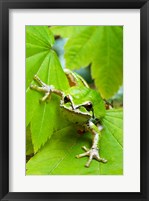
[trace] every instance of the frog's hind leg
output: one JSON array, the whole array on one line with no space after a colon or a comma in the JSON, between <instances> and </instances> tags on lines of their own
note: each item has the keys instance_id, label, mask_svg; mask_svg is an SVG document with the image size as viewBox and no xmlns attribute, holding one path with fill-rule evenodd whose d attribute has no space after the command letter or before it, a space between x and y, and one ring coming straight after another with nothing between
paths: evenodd
<instances>
[{"instance_id":1,"label":"frog's hind leg","mask_svg":"<svg viewBox=\"0 0 149 201\"><path fill-rule=\"evenodd\" d=\"M100 162L106 163L108 161L105 159L100 157L99 152L98 145L100 134L100 132L102 128L101 126L98 127L90 121L87 127L87 130L91 132L92 132L93 136L93 141L91 149L88 149L84 146L82 147L84 151L85 149L85 153L77 155L76 157L79 158L86 156L90 157L89 158L85 166L85 167L89 167L92 160L95 159Z\"/></svg>"},{"instance_id":2,"label":"frog's hind leg","mask_svg":"<svg viewBox=\"0 0 149 201\"><path fill-rule=\"evenodd\" d=\"M89 86L85 80L78 74L74 72L70 71L72 70L67 69L63 69L66 76L68 80L70 87L75 86L84 86L88 88L89 88Z\"/></svg>"}]
</instances>

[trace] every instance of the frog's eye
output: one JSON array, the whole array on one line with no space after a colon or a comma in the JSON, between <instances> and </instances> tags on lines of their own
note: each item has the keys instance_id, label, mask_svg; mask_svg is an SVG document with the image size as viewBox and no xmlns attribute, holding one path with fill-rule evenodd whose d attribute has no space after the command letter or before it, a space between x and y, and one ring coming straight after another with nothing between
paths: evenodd
<instances>
[{"instance_id":1,"label":"frog's eye","mask_svg":"<svg viewBox=\"0 0 149 201\"><path fill-rule=\"evenodd\" d=\"M66 103L70 102L70 100L69 96L65 96L64 99L64 103Z\"/></svg>"},{"instance_id":2,"label":"frog's eye","mask_svg":"<svg viewBox=\"0 0 149 201\"><path fill-rule=\"evenodd\" d=\"M91 102L89 102L85 104L84 107L85 107L87 111L91 111L93 106Z\"/></svg>"}]
</instances>

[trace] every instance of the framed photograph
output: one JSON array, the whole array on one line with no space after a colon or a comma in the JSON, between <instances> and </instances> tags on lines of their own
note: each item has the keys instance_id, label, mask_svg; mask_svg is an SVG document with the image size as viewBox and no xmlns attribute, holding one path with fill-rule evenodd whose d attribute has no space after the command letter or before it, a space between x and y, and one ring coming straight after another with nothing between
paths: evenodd
<instances>
[{"instance_id":1,"label":"framed photograph","mask_svg":"<svg viewBox=\"0 0 149 201\"><path fill-rule=\"evenodd\" d=\"M1 132L1 146L0 165L1 169L0 182L0 200L66 200L94 200L149 200L148 192L149 188L149 175L147 171L149 167L148 132L147 122L148 118L148 62L148 56L149 4L147 0L141 1L92 1L68 1L35 0L29 1L25 0L11 1L1 1L0 7L2 15L1 24L1 39L2 43L0 63L1 62L1 118L0 124Z\"/></svg>"}]
</instances>

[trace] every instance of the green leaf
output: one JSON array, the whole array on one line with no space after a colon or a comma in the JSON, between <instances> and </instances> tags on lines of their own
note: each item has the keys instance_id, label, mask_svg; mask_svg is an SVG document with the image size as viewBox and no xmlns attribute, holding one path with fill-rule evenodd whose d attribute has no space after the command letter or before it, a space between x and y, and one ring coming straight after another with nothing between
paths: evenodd
<instances>
[{"instance_id":1,"label":"green leaf","mask_svg":"<svg viewBox=\"0 0 149 201\"><path fill-rule=\"evenodd\" d=\"M91 63L93 54L93 49L91 50L93 44L95 46L95 39L94 35L97 29L95 26L88 26L90 27L85 27L87 28L77 35L69 39L65 46L65 56L64 54L66 61L66 68L77 69L78 69L81 67L85 67ZM93 39L94 41L92 41Z\"/></svg>"},{"instance_id":2,"label":"green leaf","mask_svg":"<svg viewBox=\"0 0 149 201\"><path fill-rule=\"evenodd\" d=\"M122 84L123 78L123 38L123 33L121 28L119 27L103 27L98 30L98 34L101 34L101 38L98 42L96 46L96 53L93 58L92 64L92 68L91 70L93 79L95 79L95 84L98 89L103 97L107 99L111 97L117 92L119 88Z\"/></svg>"},{"instance_id":3,"label":"green leaf","mask_svg":"<svg viewBox=\"0 0 149 201\"><path fill-rule=\"evenodd\" d=\"M85 168L84 166L88 159L89 158L84 158L76 159L75 156L84 151L81 151L81 146L85 145L87 148L91 147L92 140L92 136L89 132L83 135L79 135L74 129L74 127L70 126L64 128L54 133L51 138L44 146L35 156L31 158L27 164L27 175L119 175L123 174L123 149L122 138L123 140L122 131L122 121L123 119L122 110L113 110L115 109L107 111L106 115L102 121L104 128L101 139L100 144L100 155L109 161L105 164L100 163L95 160L93 160L89 168Z\"/></svg>"},{"instance_id":4,"label":"green leaf","mask_svg":"<svg viewBox=\"0 0 149 201\"><path fill-rule=\"evenodd\" d=\"M101 170L102 174L107 174L107 172L110 172L111 175L116 174L123 174L123 110L121 109L112 109L106 111L106 116L103 118L102 123L104 127L102 134L102 138L101 143L100 145L102 150L101 151L102 155L107 159L108 159L108 162L105 167L104 164L101 164Z\"/></svg>"},{"instance_id":5,"label":"green leaf","mask_svg":"<svg viewBox=\"0 0 149 201\"><path fill-rule=\"evenodd\" d=\"M60 101L58 97L52 94L51 99L47 105L47 103L39 104L39 100L44 94L35 91L30 89L30 84L37 84L33 79L34 75L38 75L40 79L44 82L49 85L54 85L58 89L63 90L68 88L68 82L66 77L62 69L57 56L55 52L51 50L51 46L53 43L53 36L50 32L48 27L41 26L39 27L33 26L28 26L26 34L27 42L31 41L33 45L40 45L42 48L48 48L46 51L43 49L43 51L39 52L31 45L28 51L33 53L26 59L26 125L31 125L32 141L34 148L34 152L37 152L40 147L50 138L52 134L54 129L58 129L59 127L58 122L60 121L62 127L64 122L62 117L61 117L59 109L57 109ZM32 47L34 48L32 52Z\"/></svg>"},{"instance_id":6,"label":"green leaf","mask_svg":"<svg viewBox=\"0 0 149 201\"><path fill-rule=\"evenodd\" d=\"M27 92L27 108L31 109L27 111L27 116L29 113L29 115L31 119L31 123L32 139L34 147L35 152L37 152L39 148L43 145L52 134L54 129L56 129L57 125L60 120L59 107L58 107L60 100L57 96L52 94L51 98L48 103L39 104L39 97L36 97L38 93L29 89ZM56 55L53 51L46 56L37 73L36 73L40 78L42 81L49 85L54 85L57 89L61 89L64 90L67 85L67 81L64 75ZM42 95L44 94L39 94L41 99Z\"/></svg>"},{"instance_id":7,"label":"green leaf","mask_svg":"<svg viewBox=\"0 0 149 201\"><path fill-rule=\"evenodd\" d=\"M60 99L56 95L52 95L51 98L48 103L46 103L40 104L35 112L31 122L32 138L34 146L35 152L39 149L41 145L44 145L48 138L53 134L53 130L56 129L58 124L59 124L60 118L60 113L58 105L60 104ZM51 53L53 54L49 55L45 58L45 62L43 62L43 68L40 68L40 70L37 74L43 81L49 85L51 84L60 89L64 90L65 83L63 86L62 83L62 79L64 82L65 78L65 77L60 74L64 72L57 69L61 68L60 67L59 61L57 59L55 53ZM47 72L44 70L47 69Z\"/></svg>"},{"instance_id":8,"label":"green leaf","mask_svg":"<svg viewBox=\"0 0 149 201\"><path fill-rule=\"evenodd\" d=\"M30 155L34 153L32 142L31 137L30 124L26 129L26 155Z\"/></svg>"},{"instance_id":9,"label":"green leaf","mask_svg":"<svg viewBox=\"0 0 149 201\"><path fill-rule=\"evenodd\" d=\"M95 84L100 93L101 93L102 97L107 99L114 95L122 84L123 72L123 28L119 26L85 26L78 28L78 26L74 27L70 26L65 26L61 27L54 27L53 30L55 30L54 33L59 33L64 37L68 36L70 37L68 41L65 46L65 51L66 67L72 69L78 69L82 67L85 67L91 64L91 69L92 77L95 81ZM75 32L76 29L80 30ZM65 33L66 30L66 35ZM73 33L74 30L74 35Z\"/></svg>"},{"instance_id":10,"label":"green leaf","mask_svg":"<svg viewBox=\"0 0 149 201\"><path fill-rule=\"evenodd\" d=\"M46 26L26 26L26 58L43 51L49 50L54 43L54 37L52 33L48 27Z\"/></svg>"}]
</instances>

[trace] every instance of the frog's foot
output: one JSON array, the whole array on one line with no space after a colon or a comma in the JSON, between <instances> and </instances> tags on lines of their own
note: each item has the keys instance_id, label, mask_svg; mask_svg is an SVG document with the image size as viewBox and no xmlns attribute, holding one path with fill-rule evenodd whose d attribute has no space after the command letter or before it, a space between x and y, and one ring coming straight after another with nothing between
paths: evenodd
<instances>
[{"instance_id":1,"label":"frog's foot","mask_svg":"<svg viewBox=\"0 0 149 201\"><path fill-rule=\"evenodd\" d=\"M85 166L85 167L89 167L92 160L95 159L100 162L106 163L108 161L105 159L100 157L99 154L99 149L97 148L92 147L91 149L88 149L84 146L81 148L87 152L78 155L75 157L80 158L85 156L89 156L89 159Z\"/></svg>"},{"instance_id":2,"label":"frog's foot","mask_svg":"<svg viewBox=\"0 0 149 201\"><path fill-rule=\"evenodd\" d=\"M50 97L52 90L54 87L51 85L47 85L43 82L42 82L38 76L36 75L35 74L34 79L39 85L40 86L34 85L30 85L30 89L36 90L36 91L45 93L45 94L40 100L40 102L44 102L45 101Z\"/></svg>"}]
</instances>

